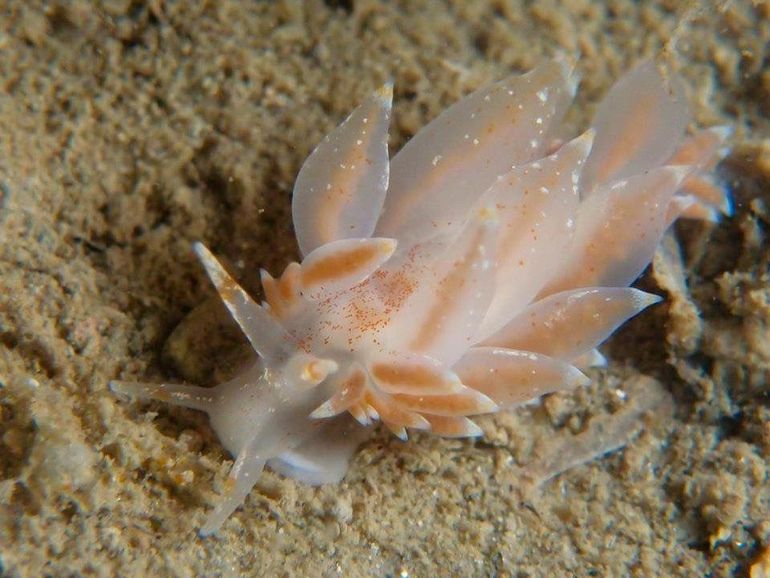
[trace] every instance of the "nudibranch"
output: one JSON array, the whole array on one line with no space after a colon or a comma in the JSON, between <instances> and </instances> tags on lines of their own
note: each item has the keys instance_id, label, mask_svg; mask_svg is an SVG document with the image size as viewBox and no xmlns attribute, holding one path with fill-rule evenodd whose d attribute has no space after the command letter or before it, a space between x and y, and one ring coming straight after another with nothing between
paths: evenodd
<instances>
[{"instance_id":1,"label":"nudibranch","mask_svg":"<svg viewBox=\"0 0 770 578\"><path fill-rule=\"evenodd\" d=\"M289 264L278 278L262 271L265 302L257 303L237 284L204 245L195 243L195 251L229 311L258 355L256 362L235 378L214 388L112 381L112 390L135 397L157 399L207 412L220 441L235 458L224 495L201 529L203 536L214 532L245 499L265 466L312 484L340 481L365 428L379 421L402 440L411 429L452 437L471 437L483 434L471 417L513 408L552 392L570 390L588 381L579 368L602 363L597 347L620 325L660 298L629 287L650 262L663 233L679 216L713 219L730 211L729 195L709 173L723 154L727 130L721 126L686 134L689 117L682 80L645 61L618 81L599 106L591 129L567 143L559 140L561 121L575 93L577 78L567 63L554 61L478 90L450 107L413 137L391 161L387 146L392 94L389 83L376 92L320 143L301 168L293 191L292 214L302 261Z\"/></svg>"}]
</instances>

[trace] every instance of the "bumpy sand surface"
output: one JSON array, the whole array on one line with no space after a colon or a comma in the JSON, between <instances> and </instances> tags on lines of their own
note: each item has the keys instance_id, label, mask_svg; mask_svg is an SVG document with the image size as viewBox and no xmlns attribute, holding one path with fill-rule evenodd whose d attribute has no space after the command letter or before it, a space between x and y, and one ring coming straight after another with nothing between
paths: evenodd
<instances>
[{"instance_id":1,"label":"bumpy sand surface","mask_svg":"<svg viewBox=\"0 0 770 578\"><path fill-rule=\"evenodd\" d=\"M0 10L0 574L14 576L742 576L770 557L770 279L770 56L770 4L745 0L705 6L675 1L440 1L178 2L129 0L28 2L9 0ZM396 82L393 150L460 95L514 71L526 70L557 51L576 56L583 83L569 123L577 131L610 83L641 57L657 57L684 76L691 87L696 125L735 125L734 150L721 169L736 198L736 216L722 224L682 223L640 286L667 295L666 302L633 321L604 348L613 361L586 390L550 398L543 406L480 420L488 437L478 442L444 440L418 434L406 445L380 432L360 449L343 484L312 489L268 472L216 538L199 539L195 532L221 492L231 460L198 412L119 400L105 388L109 378L210 382L236 365L240 343L189 248L193 240L204 240L255 293L260 265L276 273L296 254L289 211L292 182L305 156L362 98L390 77ZM537 468L554 448L576 449L597 432L636 431L644 429L626 449L568 471L535 491L523 491L522 468ZM634 412L652 404L656 414L641 421Z\"/></svg>"}]
</instances>

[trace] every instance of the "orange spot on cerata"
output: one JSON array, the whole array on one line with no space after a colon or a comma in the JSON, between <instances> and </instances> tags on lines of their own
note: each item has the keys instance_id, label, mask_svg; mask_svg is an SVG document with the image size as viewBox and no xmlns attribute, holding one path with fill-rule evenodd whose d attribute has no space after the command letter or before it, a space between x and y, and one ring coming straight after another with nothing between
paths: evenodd
<instances>
[{"instance_id":1,"label":"orange spot on cerata","mask_svg":"<svg viewBox=\"0 0 770 578\"><path fill-rule=\"evenodd\" d=\"M278 283L281 298L288 304L295 302L299 295L301 282L301 267L297 262L292 262L287 266Z\"/></svg>"},{"instance_id":2,"label":"orange spot on cerata","mask_svg":"<svg viewBox=\"0 0 770 578\"><path fill-rule=\"evenodd\" d=\"M366 267L381 255L381 247L371 243L366 243L346 251L340 251L326 256L302 267L302 284L309 287L318 286L331 281L342 279L355 274Z\"/></svg>"},{"instance_id":3,"label":"orange spot on cerata","mask_svg":"<svg viewBox=\"0 0 770 578\"><path fill-rule=\"evenodd\" d=\"M284 300L281 295L279 288L278 282L273 278L268 275L264 275L262 279L262 283L265 294L265 299L270 306L270 310L276 317L280 318L284 317L286 305Z\"/></svg>"},{"instance_id":4,"label":"orange spot on cerata","mask_svg":"<svg viewBox=\"0 0 770 578\"><path fill-rule=\"evenodd\" d=\"M404 394L392 394L391 397L396 404L405 409L415 412L448 416L463 416L483 413L490 410L482 401L483 397L479 396L474 390L467 389L458 393L443 395L425 395L419 396Z\"/></svg>"},{"instance_id":5,"label":"orange spot on cerata","mask_svg":"<svg viewBox=\"0 0 770 578\"><path fill-rule=\"evenodd\" d=\"M370 369L373 377L384 387L403 385L408 385L416 389L421 390L432 388L441 388L444 384L444 378L437 372L428 367L416 364L400 363L374 362Z\"/></svg>"}]
</instances>

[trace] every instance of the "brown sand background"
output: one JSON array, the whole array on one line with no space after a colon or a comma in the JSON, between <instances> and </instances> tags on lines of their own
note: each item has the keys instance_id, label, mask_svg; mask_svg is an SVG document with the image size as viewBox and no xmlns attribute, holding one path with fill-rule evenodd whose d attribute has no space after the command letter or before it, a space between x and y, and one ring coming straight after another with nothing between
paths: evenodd
<instances>
[{"instance_id":1,"label":"brown sand background","mask_svg":"<svg viewBox=\"0 0 770 578\"><path fill-rule=\"evenodd\" d=\"M715 5L673 1L519 0L379 2L368 0L258 2L133 0L9 1L0 10L0 574L21 576L743 576L770 558L770 385L770 300L768 235L770 191L770 4L745 0ZM642 287L669 295L666 302L633 321L604 348L613 361L586 390L550 398L543 407L482 419L485 441L451 441L418 434L405 445L380 431L360 449L343 484L313 489L269 472L217 536L202 541L195 533L220 493L231 462L200 414L155 403L124 402L105 389L109 378L211 382L234 367L242 339L229 324L189 246L203 239L255 294L260 265L277 274L296 254L289 209L292 181L311 148L369 93L390 77L396 82L393 151L444 107L479 86L515 71L527 70L557 51L580 56L581 87L570 120L573 134L614 79L642 56L658 57L683 75L692 88L695 125L735 125L734 151L722 167L737 199L736 217L721 224L684 223ZM629 448L571 470L532 493L521 493L521 469L555 444L559 446L645 402L644 377L656 379L674 397L673 418L663 407Z\"/></svg>"}]
</instances>

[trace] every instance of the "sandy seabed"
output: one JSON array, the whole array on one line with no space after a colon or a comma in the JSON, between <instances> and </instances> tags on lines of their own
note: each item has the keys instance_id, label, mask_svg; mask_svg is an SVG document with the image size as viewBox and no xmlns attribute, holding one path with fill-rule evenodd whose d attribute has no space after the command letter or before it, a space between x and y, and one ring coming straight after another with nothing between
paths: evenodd
<instances>
[{"instance_id":1,"label":"sandy seabed","mask_svg":"<svg viewBox=\"0 0 770 578\"><path fill-rule=\"evenodd\" d=\"M770 245L767 238L770 221L770 3L742 0L723 4L576 0L255 2L134 0L8 1L0 9L0 574L10 576L746 576L770 576ZM580 90L566 128L580 129L611 82L642 57L654 57L684 76L691 89L695 126L734 125L733 150L719 170L735 196L735 217L718 224L682 222L639 285L668 299L629 324L604 349L611 361L585 390L551 397L541 406L481 419L484 441L447 440L420 434L405 444L380 431L361 447L340 485L310 488L267 471L245 503L214 538L202 539L195 533L222 490L231 461L199 412L117 399L105 386L113 378L211 383L237 365L242 345L190 250L191 242L203 239L256 295L259 266L278 273L297 251L291 228L290 197L295 173L316 142L374 89L391 77L395 83L394 150L456 98L506 74L529 69L556 53L579 56ZM642 383L653 383L674 402L639 423L641 432L626 449L569 470L534 492L521 492L520 468L573 439L645 402Z\"/></svg>"}]
</instances>

